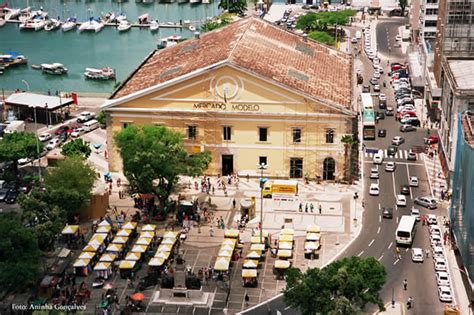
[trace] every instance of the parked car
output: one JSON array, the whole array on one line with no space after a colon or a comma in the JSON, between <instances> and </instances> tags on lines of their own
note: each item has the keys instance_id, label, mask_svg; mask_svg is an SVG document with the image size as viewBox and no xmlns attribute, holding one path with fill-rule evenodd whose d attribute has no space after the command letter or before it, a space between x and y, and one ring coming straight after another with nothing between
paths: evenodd
<instances>
[{"instance_id":1,"label":"parked car","mask_svg":"<svg viewBox=\"0 0 474 315\"><path fill-rule=\"evenodd\" d=\"M384 93L380 93L378 97L379 99L379 101L386 101L387 99L386 95Z\"/></svg>"},{"instance_id":2,"label":"parked car","mask_svg":"<svg viewBox=\"0 0 474 315\"><path fill-rule=\"evenodd\" d=\"M53 139L46 145L46 149L48 150L52 150L58 147L59 147L62 142L62 140L58 137Z\"/></svg>"},{"instance_id":3,"label":"parked car","mask_svg":"<svg viewBox=\"0 0 474 315\"><path fill-rule=\"evenodd\" d=\"M369 195L376 196L380 195L379 194L379 185L376 183L372 183L370 186L369 191Z\"/></svg>"},{"instance_id":4,"label":"parked car","mask_svg":"<svg viewBox=\"0 0 474 315\"><path fill-rule=\"evenodd\" d=\"M446 272L436 272L436 278L438 286L448 286L450 285L450 281L449 274Z\"/></svg>"},{"instance_id":5,"label":"parked car","mask_svg":"<svg viewBox=\"0 0 474 315\"><path fill-rule=\"evenodd\" d=\"M437 203L435 199L430 196L426 196L424 197L418 197L414 199L414 204L415 204L431 209L436 209L437 207Z\"/></svg>"},{"instance_id":6,"label":"parked car","mask_svg":"<svg viewBox=\"0 0 474 315\"><path fill-rule=\"evenodd\" d=\"M394 161L389 161L386 163L385 170L385 171L390 172L394 172L396 168L396 165Z\"/></svg>"},{"instance_id":7,"label":"parked car","mask_svg":"<svg viewBox=\"0 0 474 315\"><path fill-rule=\"evenodd\" d=\"M420 248L412 248L411 253L412 251L412 261L415 262L423 262L424 260L423 250Z\"/></svg>"},{"instance_id":8,"label":"parked car","mask_svg":"<svg viewBox=\"0 0 474 315\"><path fill-rule=\"evenodd\" d=\"M404 184L400 186L400 193L404 195L409 195L410 193L410 189L409 185L406 185Z\"/></svg>"},{"instance_id":9,"label":"parked car","mask_svg":"<svg viewBox=\"0 0 474 315\"><path fill-rule=\"evenodd\" d=\"M376 164L382 164L384 159L383 151L381 150L378 151L378 152L374 154L373 159L373 163Z\"/></svg>"},{"instance_id":10,"label":"parked car","mask_svg":"<svg viewBox=\"0 0 474 315\"><path fill-rule=\"evenodd\" d=\"M379 84L375 84L373 90L374 88L374 92L380 92L380 85Z\"/></svg>"},{"instance_id":11,"label":"parked car","mask_svg":"<svg viewBox=\"0 0 474 315\"><path fill-rule=\"evenodd\" d=\"M434 268L435 266L435 271L446 271L447 269L447 267L446 262L444 258L436 257L437 258L433 258Z\"/></svg>"},{"instance_id":12,"label":"parked car","mask_svg":"<svg viewBox=\"0 0 474 315\"><path fill-rule=\"evenodd\" d=\"M428 225L436 225L437 223L437 219L436 215L432 214L428 214L427 221Z\"/></svg>"},{"instance_id":13,"label":"parked car","mask_svg":"<svg viewBox=\"0 0 474 315\"><path fill-rule=\"evenodd\" d=\"M65 125L64 126L60 126L55 132L55 135L59 135L63 134L68 132L67 131L71 128L69 126Z\"/></svg>"},{"instance_id":14,"label":"parked car","mask_svg":"<svg viewBox=\"0 0 474 315\"><path fill-rule=\"evenodd\" d=\"M438 143L439 141L439 137L436 135L432 135L426 138L424 138L424 143L429 145Z\"/></svg>"},{"instance_id":15,"label":"parked car","mask_svg":"<svg viewBox=\"0 0 474 315\"><path fill-rule=\"evenodd\" d=\"M394 116L394 111L393 107L387 107L386 112L385 110L386 116Z\"/></svg>"},{"instance_id":16,"label":"parked car","mask_svg":"<svg viewBox=\"0 0 474 315\"><path fill-rule=\"evenodd\" d=\"M419 181L417 177L415 176L410 176L409 181L409 186L412 187L418 187L419 185Z\"/></svg>"},{"instance_id":17,"label":"parked car","mask_svg":"<svg viewBox=\"0 0 474 315\"><path fill-rule=\"evenodd\" d=\"M412 207L411 209L411 213L410 213L412 217L415 217L416 221L420 221L420 213L419 209Z\"/></svg>"},{"instance_id":18,"label":"parked car","mask_svg":"<svg viewBox=\"0 0 474 315\"><path fill-rule=\"evenodd\" d=\"M16 201L18 195L18 191L14 189L10 189L7 194L5 198L5 203L10 204L14 204Z\"/></svg>"},{"instance_id":19,"label":"parked car","mask_svg":"<svg viewBox=\"0 0 474 315\"><path fill-rule=\"evenodd\" d=\"M80 113L77 119L78 124L79 123L82 123L93 119L95 118L95 114L91 112L85 111L84 111Z\"/></svg>"},{"instance_id":20,"label":"parked car","mask_svg":"<svg viewBox=\"0 0 474 315\"><path fill-rule=\"evenodd\" d=\"M419 119L415 117L410 117L410 118L407 123L413 126L418 127L422 124L421 123Z\"/></svg>"},{"instance_id":21,"label":"parked car","mask_svg":"<svg viewBox=\"0 0 474 315\"><path fill-rule=\"evenodd\" d=\"M386 130L384 129L378 129L378 137L386 137Z\"/></svg>"},{"instance_id":22,"label":"parked car","mask_svg":"<svg viewBox=\"0 0 474 315\"><path fill-rule=\"evenodd\" d=\"M390 145L387 150L387 154L390 156L394 156L397 152L398 151L398 147L395 145Z\"/></svg>"},{"instance_id":23,"label":"parked car","mask_svg":"<svg viewBox=\"0 0 474 315\"><path fill-rule=\"evenodd\" d=\"M77 128L71 133L71 137L77 138L78 137L85 133L85 129L83 127L79 127Z\"/></svg>"},{"instance_id":24,"label":"parked car","mask_svg":"<svg viewBox=\"0 0 474 315\"><path fill-rule=\"evenodd\" d=\"M439 286L438 289L439 297L440 301L444 302L449 303L453 301L451 289L449 286Z\"/></svg>"},{"instance_id":25,"label":"parked car","mask_svg":"<svg viewBox=\"0 0 474 315\"><path fill-rule=\"evenodd\" d=\"M414 126L407 124L400 126L400 131L403 132L417 131L416 130L416 128Z\"/></svg>"},{"instance_id":26,"label":"parked car","mask_svg":"<svg viewBox=\"0 0 474 315\"><path fill-rule=\"evenodd\" d=\"M0 188L0 201L5 201L6 196L9 190L10 189L4 188Z\"/></svg>"},{"instance_id":27,"label":"parked car","mask_svg":"<svg viewBox=\"0 0 474 315\"><path fill-rule=\"evenodd\" d=\"M383 207L382 212L382 216L383 218L392 219L393 217L393 208L385 207Z\"/></svg>"},{"instance_id":28,"label":"parked car","mask_svg":"<svg viewBox=\"0 0 474 315\"><path fill-rule=\"evenodd\" d=\"M413 151L409 151L407 155L407 160L410 161L416 161L417 159L417 157L416 153L412 152Z\"/></svg>"},{"instance_id":29,"label":"parked car","mask_svg":"<svg viewBox=\"0 0 474 315\"><path fill-rule=\"evenodd\" d=\"M374 167L376 168L371 168L370 177L370 179L379 179L379 173L378 168Z\"/></svg>"},{"instance_id":30,"label":"parked car","mask_svg":"<svg viewBox=\"0 0 474 315\"><path fill-rule=\"evenodd\" d=\"M363 85L362 92L365 93L370 93L370 86L368 85Z\"/></svg>"},{"instance_id":31,"label":"parked car","mask_svg":"<svg viewBox=\"0 0 474 315\"><path fill-rule=\"evenodd\" d=\"M45 142L50 140L51 138L52 140L52 135L49 133L44 133L40 134L38 138L41 142Z\"/></svg>"},{"instance_id":32,"label":"parked car","mask_svg":"<svg viewBox=\"0 0 474 315\"><path fill-rule=\"evenodd\" d=\"M434 246L432 250L432 256L435 257L439 257L443 258L444 256L444 252L442 246Z\"/></svg>"},{"instance_id":33,"label":"parked car","mask_svg":"<svg viewBox=\"0 0 474 315\"><path fill-rule=\"evenodd\" d=\"M378 79L373 77L372 77L369 82L373 85L377 85L378 83Z\"/></svg>"},{"instance_id":34,"label":"parked car","mask_svg":"<svg viewBox=\"0 0 474 315\"><path fill-rule=\"evenodd\" d=\"M404 138L399 136L395 136L392 140L392 144L395 145L399 146L400 145L404 143L405 141L405 139Z\"/></svg>"}]
</instances>

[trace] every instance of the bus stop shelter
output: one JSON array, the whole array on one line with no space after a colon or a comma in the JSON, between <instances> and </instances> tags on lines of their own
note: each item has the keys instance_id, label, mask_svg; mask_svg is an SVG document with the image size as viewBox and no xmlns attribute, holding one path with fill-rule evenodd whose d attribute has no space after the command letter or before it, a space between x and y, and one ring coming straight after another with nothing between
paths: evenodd
<instances>
[{"instance_id":1,"label":"bus stop shelter","mask_svg":"<svg viewBox=\"0 0 474 315\"><path fill-rule=\"evenodd\" d=\"M72 98L67 98L59 96L54 96L38 94L27 92L20 93L16 93L12 94L5 99L5 109L15 114L17 120L34 121L36 113L36 119L38 123L42 123L48 125L53 125L69 118L70 112L70 105L74 103Z\"/></svg>"}]
</instances>

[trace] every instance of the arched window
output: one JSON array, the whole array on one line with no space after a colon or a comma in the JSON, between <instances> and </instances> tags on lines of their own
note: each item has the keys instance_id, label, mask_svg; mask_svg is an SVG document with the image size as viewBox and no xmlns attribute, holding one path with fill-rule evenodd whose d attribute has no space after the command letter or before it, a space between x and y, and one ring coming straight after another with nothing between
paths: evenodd
<instances>
[{"instance_id":1,"label":"arched window","mask_svg":"<svg viewBox=\"0 0 474 315\"><path fill-rule=\"evenodd\" d=\"M334 143L334 130L332 129L326 129L326 143Z\"/></svg>"}]
</instances>

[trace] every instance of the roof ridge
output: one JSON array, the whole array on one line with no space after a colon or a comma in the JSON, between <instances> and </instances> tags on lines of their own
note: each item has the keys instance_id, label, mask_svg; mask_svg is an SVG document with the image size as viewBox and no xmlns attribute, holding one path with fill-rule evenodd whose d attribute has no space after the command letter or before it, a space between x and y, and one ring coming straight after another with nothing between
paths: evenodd
<instances>
[{"instance_id":1,"label":"roof ridge","mask_svg":"<svg viewBox=\"0 0 474 315\"><path fill-rule=\"evenodd\" d=\"M231 59L234 52L240 43L240 42L245 34L249 30L250 26L256 18L252 16L245 19L249 19L248 20L245 26L246 27L245 29L240 36L235 42L235 43L234 47L233 47L225 60L227 61L225 62L230 62Z\"/></svg>"}]
</instances>

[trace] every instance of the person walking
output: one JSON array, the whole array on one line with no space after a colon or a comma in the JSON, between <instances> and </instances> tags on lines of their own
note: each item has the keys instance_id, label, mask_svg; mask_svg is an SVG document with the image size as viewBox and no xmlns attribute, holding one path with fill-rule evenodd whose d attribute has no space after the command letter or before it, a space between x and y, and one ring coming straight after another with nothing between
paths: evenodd
<instances>
[{"instance_id":1,"label":"person walking","mask_svg":"<svg viewBox=\"0 0 474 315\"><path fill-rule=\"evenodd\" d=\"M313 213L314 207L314 206L311 202L310 207L310 212Z\"/></svg>"},{"instance_id":2,"label":"person walking","mask_svg":"<svg viewBox=\"0 0 474 315\"><path fill-rule=\"evenodd\" d=\"M249 302L249 297L247 293L245 295L245 302L247 306Z\"/></svg>"},{"instance_id":3,"label":"person walking","mask_svg":"<svg viewBox=\"0 0 474 315\"><path fill-rule=\"evenodd\" d=\"M407 290L407 280L406 278L403 282L403 286L405 291Z\"/></svg>"},{"instance_id":4,"label":"person walking","mask_svg":"<svg viewBox=\"0 0 474 315\"><path fill-rule=\"evenodd\" d=\"M307 214L308 210L308 205L306 202L305 207L305 211Z\"/></svg>"},{"instance_id":5,"label":"person walking","mask_svg":"<svg viewBox=\"0 0 474 315\"><path fill-rule=\"evenodd\" d=\"M214 235L214 230L211 224L209 231L210 235L210 237L213 237Z\"/></svg>"},{"instance_id":6,"label":"person walking","mask_svg":"<svg viewBox=\"0 0 474 315\"><path fill-rule=\"evenodd\" d=\"M234 210L236 206L236 201L234 198L232 202L233 208Z\"/></svg>"},{"instance_id":7,"label":"person walking","mask_svg":"<svg viewBox=\"0 0 474 315\"><path fill-rule=\"evenodd\" d=\"M299 205L299 212L302 212L302 208L303 206L301 202Z\"/></svg>"},{"instance_id":8,"label":"person walking","mask_svg":"<svg viewBox=\"0 0 474 315\"><path fill-rule=\"evenodd\" d=\"M320 203L319 208L319 214L322 214L322 207Z\"/></svg>"}]
</instances>

